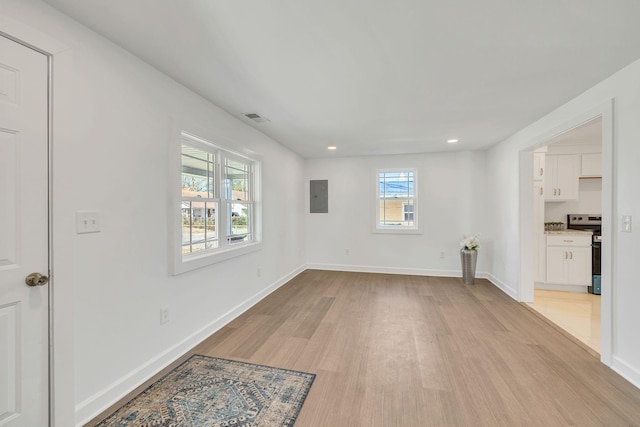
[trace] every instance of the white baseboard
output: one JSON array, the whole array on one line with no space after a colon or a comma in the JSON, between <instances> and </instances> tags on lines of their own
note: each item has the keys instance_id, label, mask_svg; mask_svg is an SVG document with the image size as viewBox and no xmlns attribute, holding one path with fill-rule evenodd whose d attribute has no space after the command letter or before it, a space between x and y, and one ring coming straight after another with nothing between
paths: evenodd
<instances>
[{"instance_id":1,"label":"white baseboard","mask_svg":"<svg viewBox=\"0 0 640 427\"><path fill-rule=\"evenodd\" d=\"M497 278L489 273L487 279L506 294L518 302L518 291L514 288L501 281Z\"/></svg>"},{"instance_id":2,"label":"white baseboard","mask_svg":"<svg viewBox=\"0 0 640 427\"><path fill-rule=\"evenodd\" d=\"M461 278L462 274L461 270L439 270L431 269L409 268L390 267L380 266L350 265L336 264L309 263L307 265L307 269L325 270L334 271L360 272L369 273L395 274L423 276L446 277L457 277ZM491 280L489 274L485 272L477 272L475 277Z\"/></svg>"},{"instance_id":3,"label":"white baseboard","mask_svg":"<svg viewBox=\"0 0 640 427\"><path fill-rule=\"evenodd\" d=\"M194 347L250 308L261 300L305 270L304 264L273 283L202 328L142 365L112 383L103 389L76 405L75 410L76 427L82 426L94 418L106 409L113 405L133 390L138 387L185 354Z\"/></svg>"},{"instance_id":4,"label":"white baseboard","mask_svg":"<svg viewBox=\"0 0 640 427\"><path fill-rule=\"evenodd\" d=\"M551 290L568 292L583 293L588 293L588 285L568 285L545 283L539 282L535 282L534 287L536 288L534 289Z\"/></svg>"},{"instance_id":5,"label":"white baseboard","mask_svg":"<svg viewBox=\"0 0 640 427\"><path fill-rule=\"evenodd\" d=\"M613 363L611 364L611 368L632 384L636 387L640 389L640 369L637 368L626 362L617 356L613 356Z\"/></svg>"},{"instance_id":6,"label":"white baseboard","mask_svg":"<svg viewBox=\"0 0 640 427\"><path fill-rule=\"evenodd\" d=\"M339 271L355 272L374 273L392 274L413 275L426 276L449 277L461 277L462 275L461 271L451 270L437 270L413 268L405 268L376 266L355 265L333 264L310 263L306 265L308 269Z\"/></svg>"},{"instance_id":7,"label":"white baseboard","mask_svg":"<svg viewBox=\"0 0 640 427\"><path fill-rule=\"evenodd\" d=\"M396 274L443 277L462 277L462 270L437 270L429 269L407 268L372 266L334 264L333 264L310 263L306 265L308 269L357 272ZM501 281L490 273L484 272L476 272L476 278L483 278L488 280L497 287L513 299L518 301L518 293L516 289Z\"/></svg>"}]
</instances>

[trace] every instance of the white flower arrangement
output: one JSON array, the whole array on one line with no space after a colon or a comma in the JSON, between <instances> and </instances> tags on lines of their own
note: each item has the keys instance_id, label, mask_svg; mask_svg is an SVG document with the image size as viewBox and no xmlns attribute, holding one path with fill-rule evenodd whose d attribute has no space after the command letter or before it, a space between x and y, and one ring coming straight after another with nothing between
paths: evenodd
<instances>
[{"instance_id":1,"label":"white flower arrangement","mask_svg":"<svg viewBox=\"0 0 640 427\"><path fill-rule=\"evenodd\" d=\"M479 249L480 245L479 239L478 238L478 234L476 234L476 235L468 237L466 236L462 239L460 243L460 247L463 249L470 250L475 250Z\"/></svg>"}]
</instances>

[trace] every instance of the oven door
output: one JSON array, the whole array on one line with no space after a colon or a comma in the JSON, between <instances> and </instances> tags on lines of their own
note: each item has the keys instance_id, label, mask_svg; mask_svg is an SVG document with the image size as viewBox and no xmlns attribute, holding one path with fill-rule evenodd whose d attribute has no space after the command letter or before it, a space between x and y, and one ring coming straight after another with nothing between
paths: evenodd
<instances>
[{"instance_id":1,"label":"oven door","mask_svg":"<svg viewBox=\"0 0 640 427\"><path fill-rule=\"evenodd\" d=\"M601 275L601 242L602 238L598 235L593 237L592 248L592 275Z\"/></svg>"}]
</instances>

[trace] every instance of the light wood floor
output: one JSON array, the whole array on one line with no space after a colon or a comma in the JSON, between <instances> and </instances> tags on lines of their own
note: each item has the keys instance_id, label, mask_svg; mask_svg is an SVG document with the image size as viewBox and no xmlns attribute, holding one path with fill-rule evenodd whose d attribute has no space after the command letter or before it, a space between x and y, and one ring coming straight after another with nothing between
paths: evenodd
<instances>
[{"instance_id":1,"label":"light wood floor","mask_svg":"<svg viewBox=\"0 0 640 427\"><path fill-rule=\"evenodd\" d=\"M534 302L528 305L562 328L595 351L600 354L601 332L601 296L585 293L566 292L536 289L534 293Z\"/></svg>"},{"instance_id":2,"label":"light wood floor","mask_svg":"<svg viewBox=\"0 0 640 427\"><path fill-rule=\"evenodd\" d=\"M640 426L640 391L523 306L514 301L485 280L477 280L475 285L463 285L461 279L306 270L194 349L197 353L315 373L317 377L296 423L296 427L359 426Z\"/></svg>"}]
</instances>

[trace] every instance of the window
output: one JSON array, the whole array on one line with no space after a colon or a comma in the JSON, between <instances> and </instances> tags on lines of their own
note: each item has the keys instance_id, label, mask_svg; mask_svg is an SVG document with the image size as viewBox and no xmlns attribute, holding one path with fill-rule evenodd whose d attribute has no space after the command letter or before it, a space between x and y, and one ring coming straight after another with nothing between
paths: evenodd
<instances>
[{"instance_id":1,"label":"window","mask_svg":"<svg viewBox=\"0 0 640 427\"><path fill-rule=\"evenodd\" d=\"M182 254L186 255L217 248L219 247L219 237L217 232L218 216L220 202L219 197L215 189L216 164L217 160L215 154L183 142L182 151L181 192L182 196L181 208L182 212Z\"/></svg>"},{"instance_id":2,"label":"window","mask_svg":"<svg viewBox=\"0 0 640 427\"><path fill-rule=\"evenodd\" d=\"M406 222L413 222L414 220L414 208L413 204L403 204L404 220Z\"/></svg>"},{"instance_id":3,"label":"window","mask_svg":"<svg viewBox=\"0 0 640 427\"><path fill-rule=\"evenodd\" d=\"M183 132L181 136L180 176L181 190L180 206L181 220L181 232L179 258L177 273L195 268L230 257L229 253L234 252L233 256L245 252L236 250L260 243L255 230L259 228L258 210L256 206L259 185L257 181L259 162L239 154L224 149L204 140ZM197 260L188 269L180 266ZM210 258L203 262L202 258ZM227 256L220 257L220 253Z\"/></svg>"},{"instance_id":4,"label":"window","mask_svg":"<svg viewBox=\"0 0 640 427\"><path fill-rule=\"evenodd\" d=\"M375 231L380 232L418 232L417 193L417 173L415 169L394 169L392 170L377 170L376 202L376 224Z\"/></svg>"},{"instance_id":5,"label":"window","mask_svg":"<svg viewBox=\"0 0 640 427\"><path fill-rule=\"evenodd\" d=\"M226 156L223 174L223 180L225 192L224 202L227 215L226 230L226 237L229 244L235 244L252 240L252 229L251 225L252 211L251 185L252 179L252 166L251 162L244 159L234 159Z\"/></svg>"}]
</instances>

